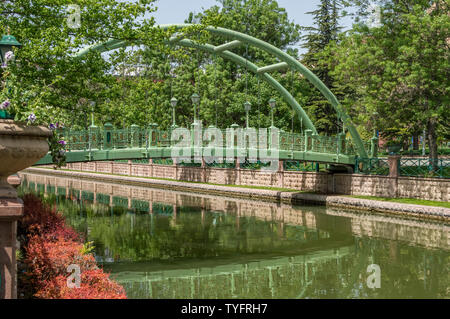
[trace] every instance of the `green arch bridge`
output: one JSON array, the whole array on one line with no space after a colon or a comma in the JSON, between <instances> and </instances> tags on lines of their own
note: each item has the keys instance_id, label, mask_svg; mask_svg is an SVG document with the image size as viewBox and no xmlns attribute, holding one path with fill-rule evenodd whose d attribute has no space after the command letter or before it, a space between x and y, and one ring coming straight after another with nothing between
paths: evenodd
<instances>
[{"instance_id":1,"label":"green arch bridge","mask_svg":"<svg viewBox=\"0 0 450 319\"><path fill-rule=\"evenodd\" d=\"M375 137L369 142L363 142L350 118L334 95L317 76L294 58L270 44L258 39L242 33L218 27L205 27L206 31L227 41L221 45L202 44L186 38L182 31L193 25L185 24L177 25L163 25L155 27L164 30L174 30L174 34L166 43L167 45L193 48L222 57L248 69L270 84L292 108L302 122L306 129L304 133L289 133L280 131L278 143L271 142L266 146L249 146L246 142L244 148L236 143L225 143L226 133L223 129L224 143L217 144L212 154L218 154L218 148L224 155L232 152L237 157L247 157L252 150L260 154L264 147L266 153L271 153L272 146L277 144L277 157L281 160L295 160L309 162L319 162L340 165L355 165L357 158L366 159L377 156L377 141ZM67 144L66 162L73 162L130 159L163 158L172 157L172 150L175 145L171 140L171 134L174 127L166 131L159 129L157 124L153 123L143 128L133 125L128 128L114 129L110 123L101 128L93 125L86 131L77 131L65 129L62 133ZM271 76L270 72L283 69L288 69L300 73L314 85L331 104L351 137L347 140L345 132L330 137L318 135L315 126L304 110L287 89ZM265 51L278 59L279 63L260 67L231 51L240 46L252 46ZM75 59L82 57L91 51L96 51L101 53L138 44L140 43L114 39L84 49L75 55ZM40 165L53 163L49 153L35 165ZM198 145L202 155L208 147L208 143ZM190 136L194 136L195 122L190 130ZM194 146L189 154L195 154ZM259 141L259 134L253 137ZM238 125L233 125L233 129L238 129Z\"/></svg>"}]
</instances>

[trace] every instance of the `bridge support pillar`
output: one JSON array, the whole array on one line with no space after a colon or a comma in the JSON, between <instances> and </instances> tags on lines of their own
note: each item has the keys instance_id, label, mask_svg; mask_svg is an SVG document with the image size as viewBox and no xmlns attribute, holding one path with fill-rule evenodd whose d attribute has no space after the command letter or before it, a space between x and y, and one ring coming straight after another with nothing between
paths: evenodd
<instances>
[{"instance_id":1,"label":"bridge support pillar","mask_svg":"<svg viewBox=\"0 0 450 319\"><path fill-rule=\"evenodd\" d=\"M23 215L23 203L21 199L17 198L0 198L0 299L17 299L17 276L16 263L17 235L17 220ZM9 176L6 181L13 187L16 188L20 185L21 179L17 176Z\"/></svg>"},{"instance_id":2,"label":"bridge support pillar","mask_svg":"<svg viewBox=\"0 0 450 319\"><path fill-rule=\"evenodd\" d=\"M0 241L1 245L0 262L0 274L1 278L0 287L0 299L17 299L17 284L16 257L17 241L16 237L17 221L23 214L23 202L19 199L8 199L2 200L0 204Z\"/></svg>"},{"instance_id":3,"label":"bridge support pillar","mask_svg":"<svg viewBox=\"0 0 450 319\"><path fill-rule=\"evenodd\" d=\"M240 161L236 159L235 163L235 167L238 171L241 167L240 164Z\"/></svg>"},{"instance_id":4,"label":"bridge support pillar","mask_svg":"<svg viewBox=\"0 0 450 319\"><path fill-rule=\"evenodd\" d=\"M149 158L149 164L148 177L153 177L153 159L151 158Z\"/></svg>"},{"instance_id":5,"label":"bridge support pillar","mask_svg":"<svg viewBox=\"0 0 450 319\"><path fill-rule=\"evenodd\" d=\"M390 197L398 197L398 178L400 175L400 160L401 156L398 155L388 156L389 172L390 182L388 187L389 191Z\"/></svg>"},{"instance_id":6,"label":"bridge support pillar","mask_svg":"<svg viewBox=\"0 0 450 319\"><path fill-rule=\"evenodd\" d=\"M178 180L178 175L179 177L178 170L179 172L178 160L177 158L173 158L172 161L175 173L174 175L174 179L177 180Z\"/></svg>"},{"instance_id":7,"label":"bridge support pillar","mask_svg":"<svg viewBox=\"0 0 450 319\"><path fill-rule=\"evenodd\" d=\"M241 185L241 167L240 162L238 158L236 158L235 161L236 178L236 181L237 185Z\"/></svg>"},{"instance_id":8,"label":"bridge support pillar","mask_svg":"<svg viewBox=\"0 0 450 319\"><path fill-rule=\"evenodd\" d=\"M284 172L284 162L283 160L279 160L278 163L278 172L282 172L280 173Z\"/></svg>"},{"instance_id":9,"label":"bridge support pillar","mask_svg":"<svg viewBox=\"0 0 450 319\"><path fill-rule=\"evenodd\" d=\"M388 156L389 172L389 177L391 177L398 178L400 174L399 169L400 171L400 160L401 156L398 155Z\"/></svg>"},{"instance_id":10,"label":"bridge support pillar","mask_svg":"<svg viewBox=\"0 0 450 319\"><path fill-rule=\"evenodd\" d=\"M204 157L202 157L201 170L202 178L202 182L204 183L208 182L206 180L206 169L207 167Z\"/></svg>"},{"instance_id":11,"label":"bridge support pillar","mask_svg":"<svg viewBox=\"0 0 450 319\"><path fill-rule=\"evenodd\" d=\"M284 161L280 159L279 161L278 159L278 169L277 173L279 176L278 175L279 185L280 183L279 187L283 188L284 186Z\"/></svg>"}]
</instances>

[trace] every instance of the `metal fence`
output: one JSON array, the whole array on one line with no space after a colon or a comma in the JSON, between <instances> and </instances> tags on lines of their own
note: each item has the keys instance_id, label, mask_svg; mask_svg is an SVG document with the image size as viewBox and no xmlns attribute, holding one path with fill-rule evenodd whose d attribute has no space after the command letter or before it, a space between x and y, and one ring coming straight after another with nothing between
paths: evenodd
<instances>
[{"instance_id":1,"label":"metal fence","mask_svg":"<svg viewBox=\"0 0 450 319\"><path fill-rule=\"evenodd\" d=\"M401 176L431 178L450 178L450 159L439 159L435 160L427 158L400 158L398 163L400 177ZM389 164L387 158L376 158L366 159L356 158L355 173L361 174L386 176L389 175Z\"/></svg>"},{"instance_id":2,"label":"metal fence","mask_svg":"<svg viewBox=\"0 0 450 319\"><path fill-rule=\"evenodd\" d=\"M385 176L389 175L389 164L387 159L385 158L371 158L365 159L357 158L356 161L355 169L355 173L359 174L374 175L378 175Z\"/></svg>"},{"instance_id":3,"label":"metal fence","mask_svg":"<svg viewBox=\"0 0 450 319\"><path fill-rule=\"evenodd\" d=\"M441 178L450 178L450 159L439 159L435 160L427 158L401 158L399 168L400 166L400 176L424 177Z\"/></svg>"},{"instance_id":4,"label":"metal fence","mask_svg":"<svg viewBox=\"0 0 450 319\"><path fill-rule=\"evenodd\" d=\"M93 127L88 130L75 130L65 129L60 132L67 144L67 151L112 149L135 148L170 147L175 145L180 141L171 141L171 130L161 130L157 128L141 128L134 126L129 128L117 129L107 126L104 128ZM321 153L351 155L356 155L356 149L351 140L336 136L306 135L308 134L291 133L280 131L278 148L283 151L307 151ZM265 149L270 148L269 134L260 136L256 130L256 134L247 134L242 129L243 135L241 140L238 139L236 134L230 135L230 132L226 130L219 130L222 134L222 141L220 142L215 140L214 147L241 147L240 144L243 144L243 148L248 148ZM208 147L211 141L209 135L211 133L205 130L202 132L204 139L200 146ZM194 131L191 131L191 138L194 139Z\"/></svg>"}]
</instances>

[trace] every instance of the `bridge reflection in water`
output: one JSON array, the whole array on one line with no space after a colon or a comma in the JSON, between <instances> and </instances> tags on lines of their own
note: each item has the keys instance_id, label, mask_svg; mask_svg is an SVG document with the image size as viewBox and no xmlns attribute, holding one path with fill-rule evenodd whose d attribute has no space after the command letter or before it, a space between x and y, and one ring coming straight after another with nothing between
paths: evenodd
<instances>
[{"instance_id":1,"label":"bridge reflection in water","mask_svg":"<svg viewBox=\"0 0 450 319\"><path fill-rule=\"evenodd\" d=\"M76 229L84 233L89 241L94 241L96 258L125 287L129 298L323 298L397 298L401 297L446 298L450 297L449 272L450 249L449 225L398 217L313 206L293 206L282 204L171 191L25 173L22 188L24 192L42 192L54 199ZM381 268L381 289L371 289L367 285L367 266L377 263Z\"/></svg>"}]
</instances>

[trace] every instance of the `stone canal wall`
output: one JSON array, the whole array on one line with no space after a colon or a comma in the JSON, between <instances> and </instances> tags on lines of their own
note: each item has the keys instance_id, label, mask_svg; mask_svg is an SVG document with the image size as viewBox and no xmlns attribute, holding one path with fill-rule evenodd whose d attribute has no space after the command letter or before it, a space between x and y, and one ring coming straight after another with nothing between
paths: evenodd
<instances>
[{"instance_id":1,"label":"stone canal wall","mask_svg":"<svg viewBox=\"0 0 450 319\"><path fill-rule=\"evenodd\" d=\"M346 195L371 196L397 198L410 198L448 202L450 199L450 179L428 178L402 177L376 176L352 174L336 174L332 177L334 186L330 193Z\"/></svg>"},{"instance_id":2,"label":"stone canal wall","mask_svg":"<svg viewBox=\"0 0 450 319\"><path fill-rule=\"evenodd\" d=\"M174 165L137 164L130 162L126 163L106 161L102 162L70 163L66 165L65 169L93 172L142 177L168 179L181 181L198 182L225 185L233 185L256 186L285 188L324 193L328 193L328 174L324 173L308 172L293 172L280 169L276 172L263 171L235 168L231 169L221 168L193 167L186 167Z\"/></svg>"},{"instance_id":3,"label":"stone canal wall","mask_svg":"<svg viewBox=\"0 0 450 319\"><path fill-rule=\"evenodd\" d=\"M174 165L160 165L152 164L150 159L150 164L121 163L108 161L102 162L68 163L65 169L140 177L157 178L193 182L199 182L223 185L231 185L273 187L290 189L328 194L353 195L387 197L414 198L418 199L442 201L450 201L450 179L377 176L353 174L333 174L310 172L302 172L284 171L281 161L277 172L262 171L242 169L238 167L233 169L200 167L186 167Z\"/></svg>"}]
</instances>

